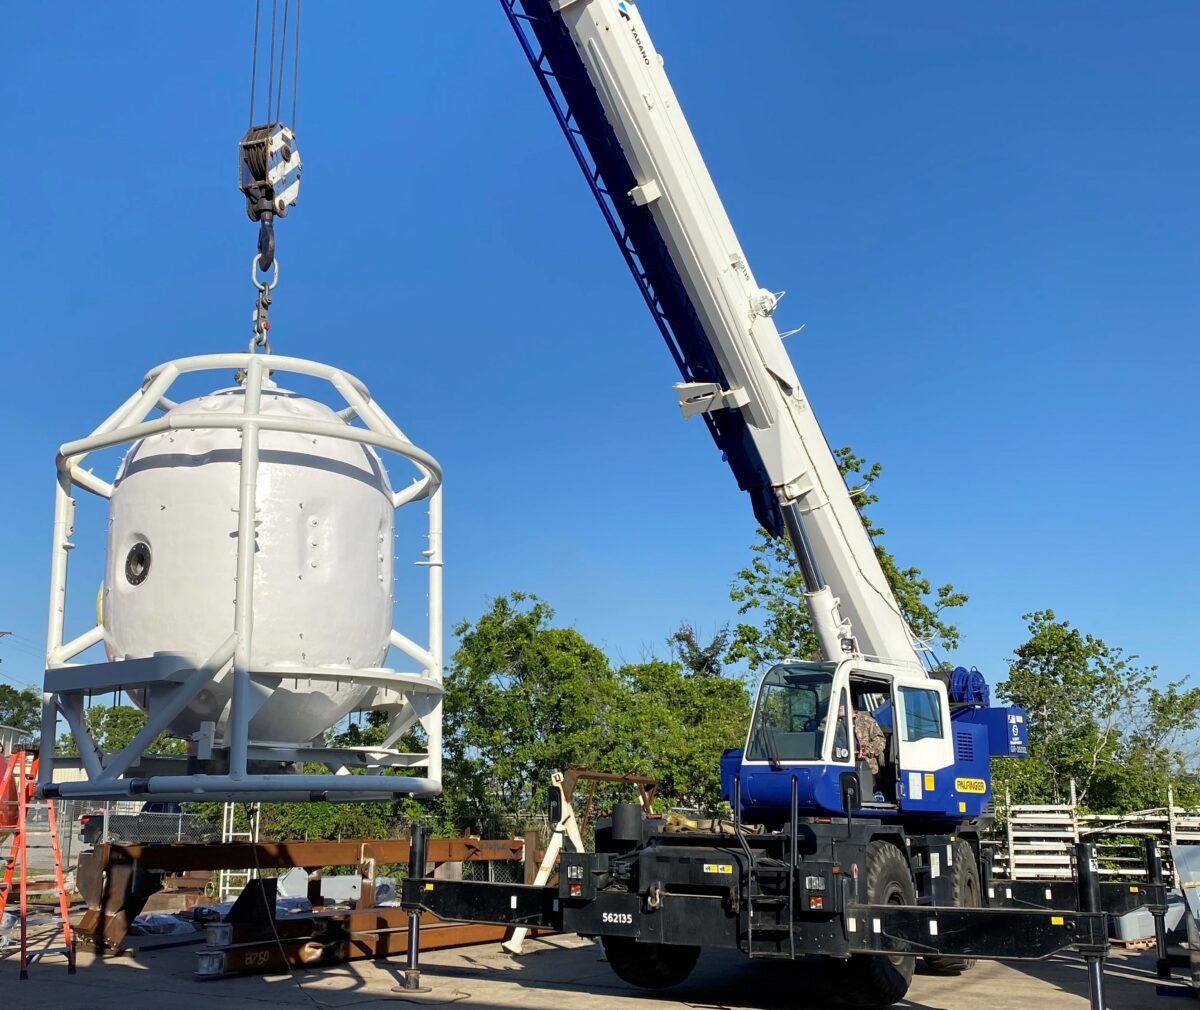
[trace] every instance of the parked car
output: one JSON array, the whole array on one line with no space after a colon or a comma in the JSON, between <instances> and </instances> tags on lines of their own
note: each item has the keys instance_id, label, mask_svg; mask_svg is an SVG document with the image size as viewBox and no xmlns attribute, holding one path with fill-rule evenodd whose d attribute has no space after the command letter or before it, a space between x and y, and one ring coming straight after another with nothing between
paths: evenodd
<instances>
[{"instance_id":1,"label":"parked car","mask_svg":"<svg viewBox=\"0 0 1200 1010\"><path fill-rule=\"evenodd\" d=\"M208 823L199 819L178 803L152 801L143 803L139 811L133 814L112 812L108 814L108 840L114 842L144 842L149 843L178 841L193 842L210 840L219 833ZM94 845L104 838L106 815L103 809L83 814L79 819L81 837L84 844Z\"/></svg>"}]
</instances>

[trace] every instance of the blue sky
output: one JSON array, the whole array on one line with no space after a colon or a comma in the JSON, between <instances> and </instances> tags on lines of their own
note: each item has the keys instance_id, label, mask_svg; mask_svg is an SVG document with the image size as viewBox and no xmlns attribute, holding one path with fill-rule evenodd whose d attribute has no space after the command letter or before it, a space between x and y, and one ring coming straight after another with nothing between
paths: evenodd
<instances>
[{"instance_id":1,"label":"blue sky","mask_svg":"<svg viewBox=\"0 0 1200 1010\"><path fill-rule=\"evenodd\" d=\"M1190 674L1195 624L1196 371L1200 83L1194 49L1200 10L1194 3L872 4L647 0L641 8L760 283L789 293L776 319L807 328L788 347L830 439L886 464L876 513L898 558L971 593L957 659L999 678L1028 610L1046 607L1175 675ZM663 651L663 639L684 619L710 633L735 617L727 589L755 534L751 512L699 422L681 423L670 388L677 375L497 4L304 4L298 136L306 167L300 204L278 228L282 276L271 318L278 351L331 361L361 376L410 436L441 459L447 473L447 618L475 617L491 595L516 588L536 592L618 661ZM0 500L0 630L0 675L40 680L55 446L89 431L155 364L172 356L244 348L253 298L246 272L256 237L235 187L235 144L245 126L252 3L5 5L0 67L9 157L0 161L0 303L6 376L2 402L6 493ZM102 511L80 514L74 631L82 631L99 571ZM421 620L420 585L406 572L396 612L400 628Z\"/></svg>"}]
</instances>

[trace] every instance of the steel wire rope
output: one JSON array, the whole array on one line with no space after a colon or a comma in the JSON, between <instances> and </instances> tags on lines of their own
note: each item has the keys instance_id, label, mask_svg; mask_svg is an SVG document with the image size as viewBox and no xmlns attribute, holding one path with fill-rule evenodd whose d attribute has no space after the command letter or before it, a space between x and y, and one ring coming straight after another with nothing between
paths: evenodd
<instances>
[{"instance_id":1,"label":"steel wire rope","mask_svg":"<svg viewBox=\"0 0 1200 1010\"><path fill-rule=\"evenodd\" d=\"M301 0L296 0L296 10L293 49L293 66L292 75L293 79L291 127L294 133L297 127L297 104L298 82L298 60L301 11Z\"/></svg>"},{"instance_id":2,"label":"steel wire rope","mask_svg":"<svg viewBox=\"0 0 1200 1010\"><path fill-rule=\"evenodd\" d=\"M257 59L260 14L261 0L255 0L255 12L252 49L252 64L250 88L249 115L248 127L253 127L254 123Z\"/></svg>"},{"instance_id":3,"label":"steel wire rope","mask_svg":"<svg viewBox=\"0 0 1200 1010\"><path fill-rule=\"evenodd\" d=\"M279 85L276 95L274 122L280 122L280 110L282 99L287 41L287 34L290 0L284 0L284 9L280 37L279 68ZM270 114L270 108L267 113Z\"/></svg>"},{"instance_id":4,"label":"steel wire rope","mask_svg":"<svg viewBox=\"0 0 1200 1010\"><path fill-rule=\"evenodd\" d=\"M266 116L269 121L274 97L274 71L277 7L278 0L272 0L272 17L269 54L269 70L268 93L266 105Z\"/></svg>"}]
</instances>

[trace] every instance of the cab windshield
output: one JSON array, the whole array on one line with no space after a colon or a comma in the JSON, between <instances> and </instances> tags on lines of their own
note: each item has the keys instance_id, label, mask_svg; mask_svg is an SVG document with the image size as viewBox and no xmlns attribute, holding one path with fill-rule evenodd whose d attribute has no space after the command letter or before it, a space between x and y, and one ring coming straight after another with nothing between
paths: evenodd
<instances>
[{"instance_id":1,"label":"cab windshield","mask_svg":"<svg viewBox=\"0 0 1200 1010\"><path fill-rule=\"evenodd\" d=\"M821 757L829 712L833 673L815 669L777 666L768 673L762 682L746 753L747 760L778 762L785 761L816 760Z\"/></svg>"}]
</instances>

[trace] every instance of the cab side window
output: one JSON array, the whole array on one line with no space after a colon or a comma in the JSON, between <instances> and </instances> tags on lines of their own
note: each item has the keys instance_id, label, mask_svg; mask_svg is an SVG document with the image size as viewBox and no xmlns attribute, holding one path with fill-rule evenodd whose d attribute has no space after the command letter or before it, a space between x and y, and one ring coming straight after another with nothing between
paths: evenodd
<instances>
[{"instance_id":1,"label":"cab side window","mask_svg":"<svg viewBox=\"0 0 1200 1010\"><path fill-rule=\"evenodd\" d=\"M902 738L905 742L913 742L929 738L939 739L943 736L942 719L937 691L902 686L899 690L902 698L903 717Z\"/></svg>"}]
</instances>

